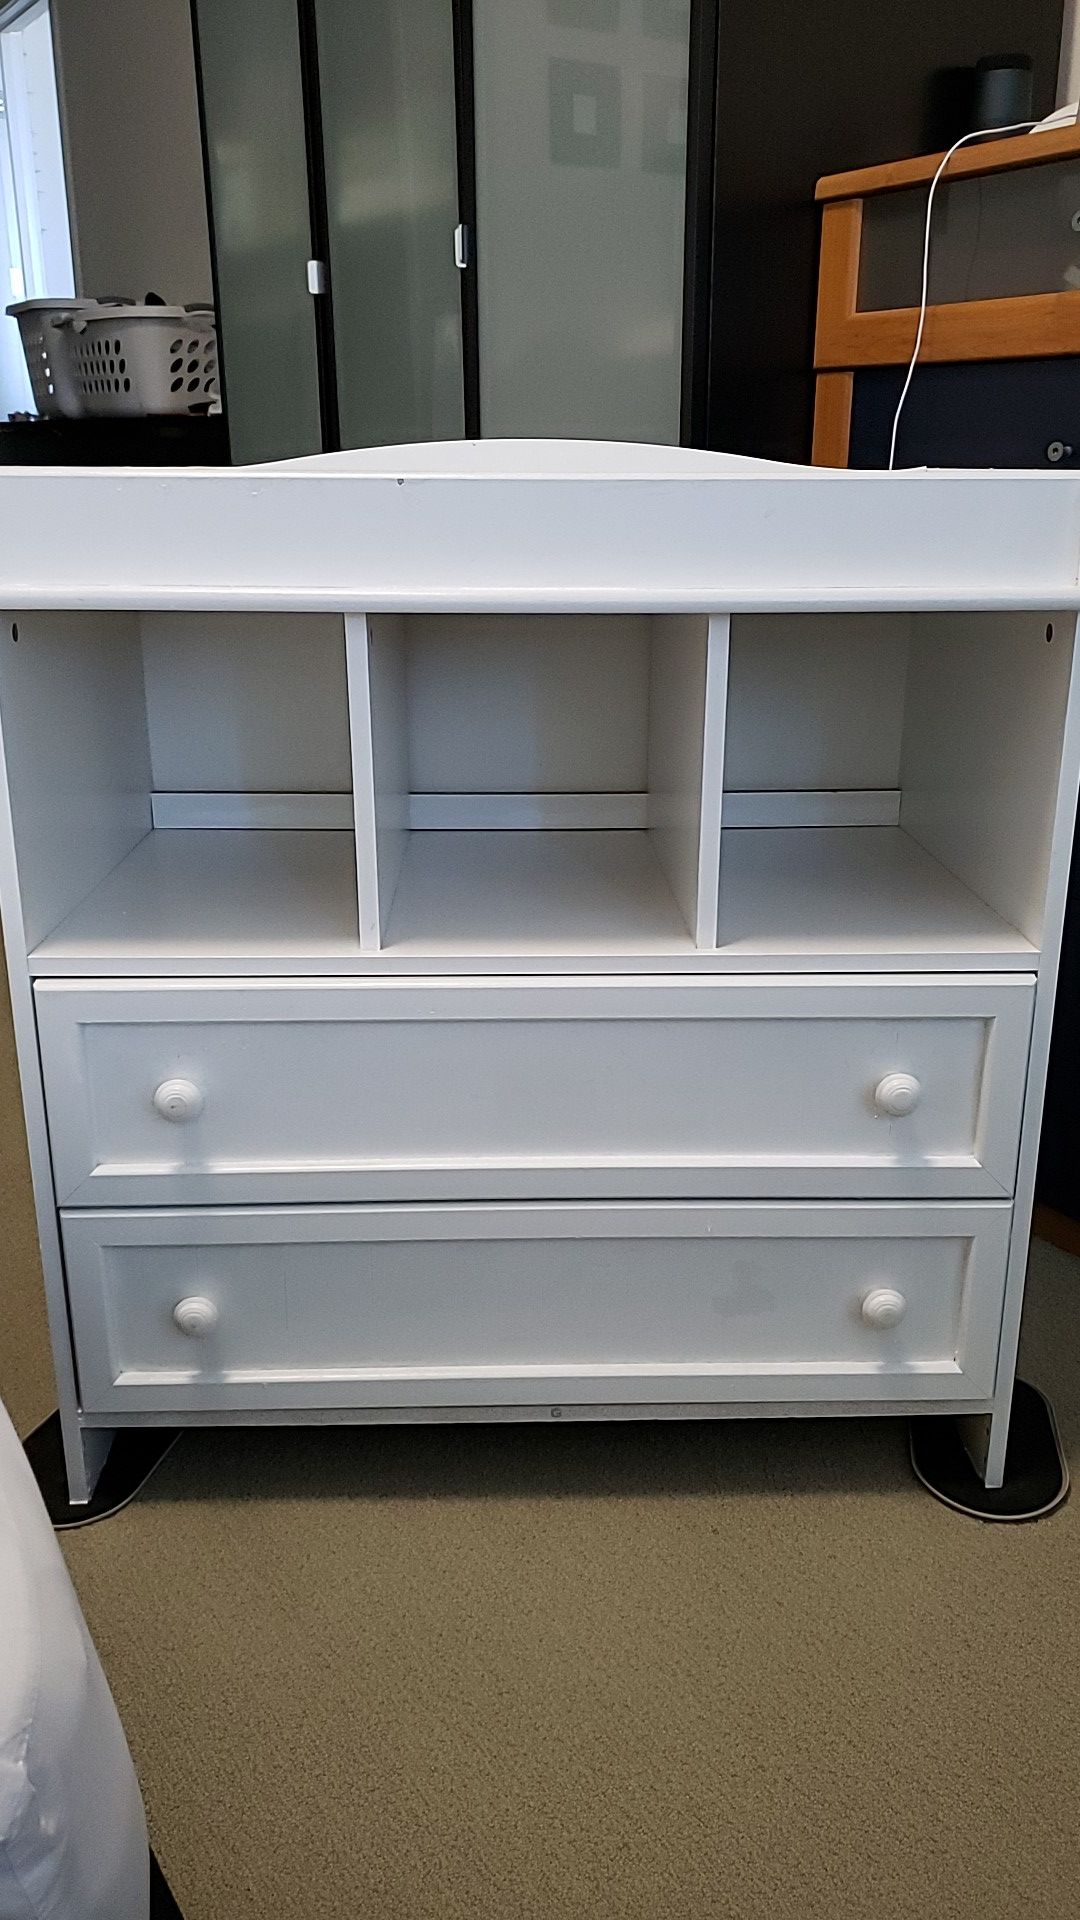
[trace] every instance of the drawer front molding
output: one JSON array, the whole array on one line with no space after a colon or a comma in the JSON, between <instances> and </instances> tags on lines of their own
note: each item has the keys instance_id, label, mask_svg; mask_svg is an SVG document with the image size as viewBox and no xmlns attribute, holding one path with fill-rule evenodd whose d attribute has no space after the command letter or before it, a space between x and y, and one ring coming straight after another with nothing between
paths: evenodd
<instances>
[{"instance_id":1,"label":"drawer front molding","mask_svg":"<svg viewBox=\"0 0 1080 1920\"><path fill-rule=\"evenodd\" d=\"M68 1211L62 1217L81 1394L87 1412L130 1411L506 1406L545 1403L935 1402L987 1398L993 1390L1011 1212L1005 1203L923 1205L551 1203L533 1205Z\"/></svg>"},{"instance_id":2,"label":"drawer front molding","mask_svg":"<svg viewBox=\"0 0 1080 1920\"><path fill-rule=\"evenodd\" d=\"M508 981L38 984L37 1003L58 1197L62 1204L262 1204L524 1198L771 1197L1008 1197L1013 1187L1033 997L1026 979L873 980L837 976L793 982L565 979L537 984Z\"/></svg>"}]
</instances>

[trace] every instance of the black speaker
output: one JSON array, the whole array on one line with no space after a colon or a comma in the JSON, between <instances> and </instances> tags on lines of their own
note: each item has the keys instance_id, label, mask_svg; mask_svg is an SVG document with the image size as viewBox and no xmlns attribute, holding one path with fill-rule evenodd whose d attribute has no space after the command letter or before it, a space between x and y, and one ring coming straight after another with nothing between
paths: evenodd
<instances>
[{"instance_id":1,"label":"black speaker","mask_svg":"<svg viewBox=\"0 0 1080 1920\"><path fill-rule=\"evenodd\" d=\"M976 62L972 106L971 131L989 130L998 127L1011 126L1032 118L1033 82L1033 60L1023 53L987 56Z\"/></svg>"}]
</instances>

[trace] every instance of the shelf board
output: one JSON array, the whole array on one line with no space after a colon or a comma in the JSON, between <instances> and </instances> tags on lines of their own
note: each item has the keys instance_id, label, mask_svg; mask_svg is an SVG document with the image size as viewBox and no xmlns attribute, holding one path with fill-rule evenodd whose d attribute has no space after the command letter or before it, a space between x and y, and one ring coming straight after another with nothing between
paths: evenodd
<instances>
[{"instance_id":1,"label":"shelf board","mask_svg":"<svg viewBox=\"0 0 1080 1920\"><path fill-rule=\"evenodd\" d=\"M354 962L359 956L354 844L351 833L329 831L157 830L149 833L105 880L39 946L31 957L35 971L62 972L67 962L97 963L107 972L116 963L134 958L155 968L164 962L180 973L193 962L260 963Z\"/></svg>"},{"instance_id":2,"label":"shelf board","mask_svg":"<svg viewBox=\"0 0 1080 1920\"><path fill-rule=\"evenodd\" d=\"M693 943L644 831L413 832L396 893L387 946L382 955L361 955L358 937L353 838L343 831L189 830L153 831L30 956L33 972L151 970L296 968L302 971L365 970L416 958L570 956L668 959L694 953Z\"/></svg>"},{"instance_id":3,"label":"shelf board","mask_svg":"<svg viewBox=\"0 0 1080 1920\"><path fill-rule=\"evenodd\" d=\"M608 961L614 956L669 956L696 952L685 923L644 831L573 831L412 832L391 911L385 950L395 958L468 955L495 957L589 955Z\"/></svg>"},{"instance_id":4,"label":"shelf board","mask_svg":"<svg viewBox=\"0 0 1080 1920\"><path fill-rule=\"evenodd\" d=\"M723 840L719 951L696 950L643 831L413 832L381 954L361 953L358 937L352 834L325 830L184 830L152 832L34 952L29 965L36 976L512 972L779 972L1032 969L1037 950L897 828L730 829Z\"/></svg>"},{"instance_id":5,"label":"shelf board","mask_svg":"<svg viewBox=\"0 0 1080 1920\"><path fill-rule=\"evenodd\" d=\"M898 827L739 829L725 834L722 849L718 946L726 959L746 966L790 960L810 964L821 955L838 967L881 963L933 966L968 959L970 964L1034 964L1038 950Z\"/></svg>"}]
</instances>

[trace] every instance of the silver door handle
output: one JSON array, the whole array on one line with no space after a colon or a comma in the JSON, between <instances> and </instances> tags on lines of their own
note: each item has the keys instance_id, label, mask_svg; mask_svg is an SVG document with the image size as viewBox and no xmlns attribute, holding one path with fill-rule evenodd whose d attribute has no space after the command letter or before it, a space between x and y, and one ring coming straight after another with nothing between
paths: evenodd
<instances>
[{"instance_id":1,"label":"silver door handle","mask_svg":"<svg viewBox=\"0 0 1080 1920\"><path fill-rule=\"evenodd\" d=\"M470 233L467 225L460 223L454 229L454 256L455 266L460 270L465 270L469 267L470 241Z\"/></svg>"}]
</instances>

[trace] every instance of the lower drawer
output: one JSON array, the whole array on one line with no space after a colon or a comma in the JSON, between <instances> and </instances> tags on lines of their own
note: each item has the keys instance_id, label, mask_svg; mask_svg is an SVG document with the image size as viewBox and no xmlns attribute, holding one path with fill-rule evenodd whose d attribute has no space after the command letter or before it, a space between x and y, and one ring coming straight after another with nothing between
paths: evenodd
<instances>
[{"instance_id":1,"label":"lower drawer","mask_svg":"<svg viewBox=\"0 0 1080 1920\"><path fill-rule=\"evenodd\" d=\"M574 1403L934 1401L984 1399L993 1389L1010 1220L1008 1205L990 1204L560 1204L113 1211L67 1211L62 1218L82 1404L87 1412L318 1408L403 1408Z\"/></svg>"}]
</instances>

